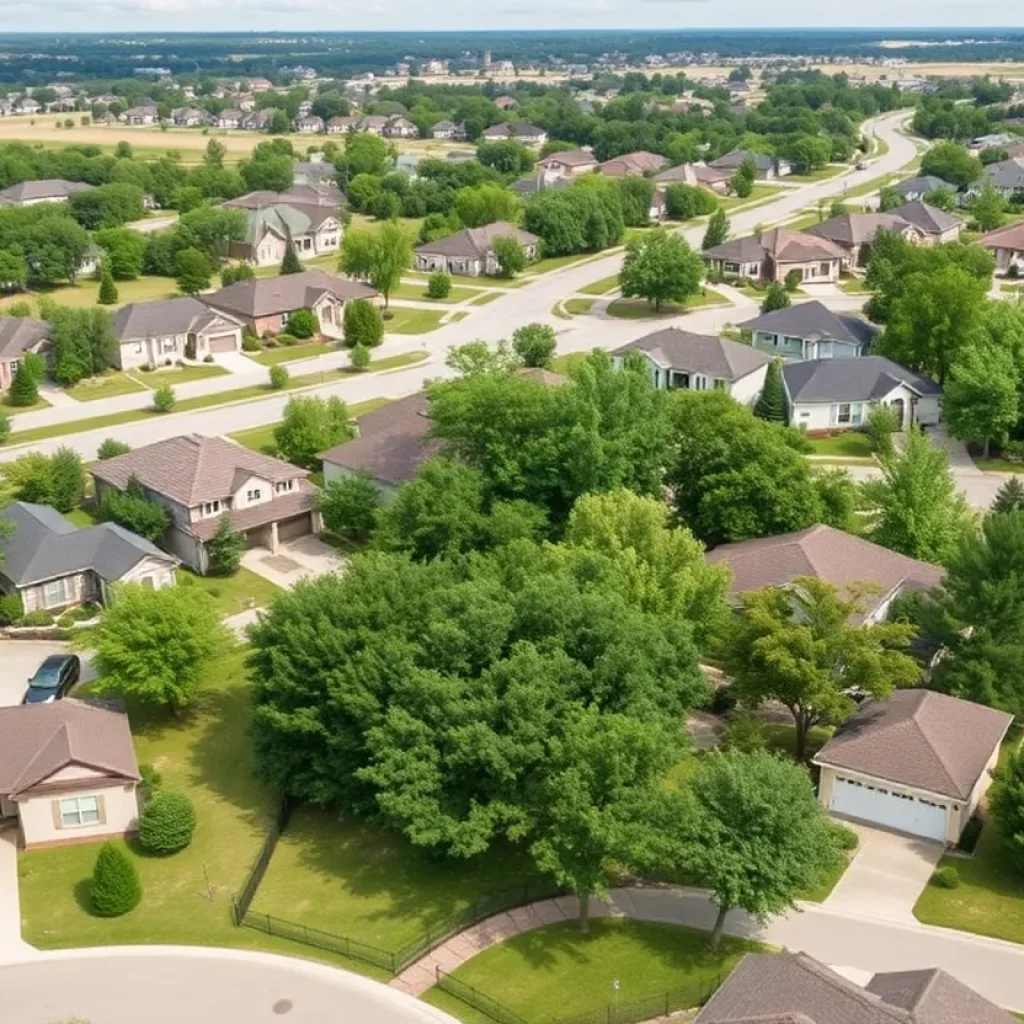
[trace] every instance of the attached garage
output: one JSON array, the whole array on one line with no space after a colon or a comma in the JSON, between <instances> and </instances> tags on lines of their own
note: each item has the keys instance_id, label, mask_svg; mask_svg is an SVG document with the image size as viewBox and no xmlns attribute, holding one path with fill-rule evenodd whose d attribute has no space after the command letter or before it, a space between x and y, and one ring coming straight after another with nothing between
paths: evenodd
<instances>
[{"instance_id":1,"label":"attached garage","mask_svg":"<svg viewBox=\"0 0 1024 1024\"><path fill-rule=\"evenodd\" d=\"M894 789L837 775L834 780L830 810L841 816L869 822L894 830L941 842L946 840L946 805Z\"/></svg>"},{"instance_id":2,"label":"attached garage","mask_svg":"<svg viewBox=\"0 0 1024 1024\"><path fill-rule=\"evenodd\" d=\"M234 333L211 335L208 340L209 350L212 353L227 353L236 351L238 348L238 335Z\"/></svg>"},{"instance_id":3,"label":"attached garage","mask_svg":"<svg viewBox=\"0 0 1024 1024\"><path fill-rule=\"evenodd\" d=\"M278 525L278 543L290 541L314 532L310 512L305 514L280 521Z\"/></svg>"}]
</instances>

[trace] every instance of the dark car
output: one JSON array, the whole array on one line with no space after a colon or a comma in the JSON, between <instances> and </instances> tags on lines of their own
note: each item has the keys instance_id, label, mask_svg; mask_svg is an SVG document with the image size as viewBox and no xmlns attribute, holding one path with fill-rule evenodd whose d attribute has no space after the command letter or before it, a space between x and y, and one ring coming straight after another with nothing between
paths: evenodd
<instances>
[{"instance_id":1,"label":"dark car","mask_svg":"<svg viewBox=\"0 0 1024 1024\"><path fill-rule=\"evenodd\" d=\"M73 654L53 654L45 659L28 682L28 687L22 704L47 703L60 699L68 694L79 681L81 673L81 665L79 657Z\"/></svg>"}]
</instances>

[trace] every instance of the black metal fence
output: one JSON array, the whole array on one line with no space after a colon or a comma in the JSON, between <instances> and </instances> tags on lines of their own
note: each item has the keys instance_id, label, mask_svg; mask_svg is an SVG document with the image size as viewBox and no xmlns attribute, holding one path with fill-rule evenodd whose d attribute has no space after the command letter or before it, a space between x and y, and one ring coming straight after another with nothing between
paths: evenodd
<instances>
[{"instance_id":1,"label":"black metal fence","mask_svg":"<svg viewBox=\"0 0 1024 1024\"><path fill-rule=\"evenodd\" d=\"M551 1024L634 1024L700 1006L707 1002L725 979L720 975L709 979L696 980L690 985L624 1002L614 1002L601 1009L571 1017L557 1019Z\"/></svg>"},{"instance_id":2,"label":"black metal fence","mask_svg":"<svg viewBox=\"0 0 1024 1024\"><path fill-rule=\"evenodd\" d=\"M263 878L280 836L290 818L291 804L287 796L283 796L279 805L275 817L268 830L260 849L251 866L242 888L232 896L232 917L234 925L239 926L243 924L255 894Z\"/></svg>"},{"instance_id":3,"label":"black metal fence","mask_svg":"<svg viewBox=\"0 0 1024 1024\"><path fill-rule=\"evenodd\" d=\"M440 969L435 969L437 987L476 1009L499 1024L528 1024L525 1020L489 996L475 988L462 982Z\"/></svg>"},{"instance_id":4,"label":"black metal fence","mask_svg":"<svg viewBox=\"0 0 1024 1024\"><path fill-rule=\"evenodd\" d=\"M366 962L395 974L401 969L396 954L362 942L258 911L249 908L239 923L262 932Z\"/></svg>"}]
</instances>

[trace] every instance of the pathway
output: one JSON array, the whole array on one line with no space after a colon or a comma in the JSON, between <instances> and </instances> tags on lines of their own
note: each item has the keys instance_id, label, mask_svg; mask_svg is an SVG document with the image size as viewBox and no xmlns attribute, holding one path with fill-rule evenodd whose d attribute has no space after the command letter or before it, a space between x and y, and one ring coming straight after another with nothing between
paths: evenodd
<instances>
[{"instance_id":1,"label":"pathway","mask_svg":"<svg viewBox=\"0 0 1024 1024\"><path fill-rule=\"evenodd\" d=\"M0 833L0 963L16 962L29 959L38 955L38 951L21 938L21 917L17 866L16 829Z\"/></svg>"}]
</instances>

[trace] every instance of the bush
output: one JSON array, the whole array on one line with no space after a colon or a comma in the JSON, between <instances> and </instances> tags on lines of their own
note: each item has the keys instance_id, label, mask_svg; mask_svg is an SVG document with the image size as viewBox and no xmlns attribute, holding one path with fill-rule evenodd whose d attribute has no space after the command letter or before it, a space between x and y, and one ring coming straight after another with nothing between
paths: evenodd
<instances>
[{"instance_id":1,"label":"bush","mask_svg":"<svg viewBox=\"0 0 1024 1024\"><path fill-rule=\"evenodd\" d=\"M176 396L174 390L170 385L164 384L157 388L153 394L153 406L157 411L165 413L171 412L176 404Z\"/></svg>"},{"instance_id":2,"label":"bush","mask_svg":"<svg viewBox=\"0 0 1024 1024\"><path fill-rule=\"evenodd\" d=\"M730 686L720 686L713 693L710 705L710 709L712 713L718 715L725 714L734 709L736 705L736 699Z\"/></svg>"},{"instance_id":3,"label":"bush","mask_svg":"<svg viewBox=\"0 0 1024 1024\"><path fill-rule=\"evenodd\" d=\"M242 350L245 352L257 352L261 350L262 344L260 338L250 330L246 329L243 333L242 338Z\"/></svg>"},{"instance_id":4,"label":"bush","mask_svg":"<svg viewBox=\"0 0 1024 1024\"><path fill-rule=\"evenodd\" d=\"M213 363L215 360L213 354L207 353L203 358L203 363Z\"/></svg>"},{"instance_id":5,"label":"bush","mask_svg":"<svg viewBox=\"0 0 1024 1024\"><path fill-rule=\"evenodd\" d=\"M960 882L959 874L955 866L948 865L939 868L934 872L930 879L930 884L936 887L950 890L955 889L959 886Z\"/></svg>"},{"instance_id":6,"label":"bush","mask_svg":"<svg viewBox=\"0 0 1024 1024\"><path fill-rule=\"evenodd\" d=\"M94 913L102 917L119 917L135 908L141 900L142 892L135 865L121 847L112 842L105 842L101 847L94 866L90 894L91 902Z\"/></svg>"},{"instance_id":7,"label":"bush","mask_svg":"<svg viewBox=\"0 0 1024 1024\"><path fill-rule=\"evenodd\" d=\"M1001 453L1004 459L1011 462L1018 463L1024 463L1024 441L1006 441L1001 448Z\"/></svg>"},{"instance_id":8,"label":"bush","mask_svg":"<svg viewBox=\"0 0 1024 1024\"><path fill-rule=\"evenodd\" d=\"M0 625L10 625L19 620L22 616L24 612L21 598L14 594L8 594L0 596Z\"/></svg>"},{"instance_id":9,"label":"bush","mask_svg":"<svg viewBox=\"0 0 1024 1024\"><path fill-rule=\"evenodd\" d=\"M159 790L147 802L140 816L139 831L139 840L144 849L152 853L166 855L176 853L188 846L192 839L196 825L196 816L192 802L185 794L173 791Z\"/></svg>"},{"instance_id":10,"label":"bush","mask_svg":"<svg viewBox=\"0 0 1024 1024\"><path fill-rule=\"evenodd\" d=\"M316 315L309 309L300 309L293 312L289 317L287 323L287 331L298 338L307 339L319 333L320 325Z\"/></svg>"},{"instance_id":11,"label":"bush","mask_svg":"<svg viewBox=\"0 0 1024 1024\"><path fill-rule=\"evenodd\" d=\"M738 751L745 753L754 753L765 750L767 746L765 731L762 721L750 715L735 715L730 718L722 735L720 745L722 749Z\"/></svg>"},{"instance_id":12,"label":"bush","mask_svg":"<svg viewBox=\"0 0 1024 1024\"><path fill-rule=\"evenodd\" d=\"M160 787L162 783L162 775L153 764L149 763L139 764L139 772L141 780L141 785L144 791L144 795L148 797L152 797Z\"/></svg>"},{"instance_id":13,"label":"bush","mask_svg":"<svg viewBox=\"0 0 1024 1024\"><path fill-rule=\"evenodd\" d=\"M270 387L275 390L282 390L287 386L289 379L289 372L285 366L281 365L273 365L269 371L269 379Z\"/></svg>"},{"instance_id":14,"label":"bush","mask_svg":"<svg viewBox=\"0 0 1024 1024\"><path fill-rule=\"evenodd\" d=\"M786 274L784 281L785 290L790 293L794 292L801 286L803 278L800 270L793 270Z\"/></svg>"},{"instance_id":15,"label":"bush","mask_svg":"<svg viewBox=\"0 0 1024 1024\"><path fill-rule=\"evenodd\" d=\"M291 333L284 332L276 336L276 341L279 346L286 347L290 347L296 345L300 339L297 336Z\"/></svg>"},{"instance_id":16,"label":"bush","mask_svg":"<svg viewBox=\"0 0 1024 1024\"><path fill-rule=\"evenodd\" d=\"M44 610L35 610L27 613L21 616L14 624L18 626L29 627L46 627L54 624L54 617L52 613Z\"/></svg>"},{"instance_id":17,"label":"bush","mask_svg":"<svg viewBox=\"0 0 1024 1024\"><path fill-rule=\"evenodd\" d=\"M437 299L443 299L449 296L451 288L451 278L447 273L441 272L435 272L428 277L427 293L430 298Z\"/></svg>"},{"instance_id":18,"label":"bush","mask_svg":"<svg viewBox=\"0 0 1024 1024\"><path fill-rule=\"evenodd\" d=\"M364 299L357 299L345 303L343 315L344 344L351 349L360 344L370 349L382 343L384 330L381 313L372 303Z\"/></svg>"},{"instance_id":19,"label":"bush","mask_svg":"<svg viewBox=\"0 0 1024 1024\"><path fill-rule=\"evenodd\" d=\"M848 852L855 850L859 844L859 839L856 832L849 828L837 822L831 822L832 830L838 844L843 851Z\"/></svg>"},{"instance_id":20,"label":"bush","mask_svg":"<svg viewBox=\"0 0 1024 1024\"><path fill-rule=\"evenodd\" d=\"M983 826L983 822L980 817L974 816L968 822L961 834L958 846L963 851L967 853L973 853L976 848Z\"/></svg>"},{"instance_id":21,"label":"bush","mask_svg":"<svg viewBox=\"0 0 1024 1024\"><path fill-rule=\"evenodd\" d=\"M359 344L352 348L350 352L350 364L353 369L360 372L364 371L369 367L371 360L371 355L370 351L365 345Z\"/></svg>"},{"instance_id":22,"label":"bush","mask_svg":"<svg viewBox=\"0 0 1024 1024\"><path fill-rule=\"evenodd\" d=\"M99 460L106 460L132 451L131 446L114 438L106 438L99 446L97 450L97 456Z\"/></svg>"}]
</instances>

